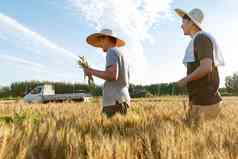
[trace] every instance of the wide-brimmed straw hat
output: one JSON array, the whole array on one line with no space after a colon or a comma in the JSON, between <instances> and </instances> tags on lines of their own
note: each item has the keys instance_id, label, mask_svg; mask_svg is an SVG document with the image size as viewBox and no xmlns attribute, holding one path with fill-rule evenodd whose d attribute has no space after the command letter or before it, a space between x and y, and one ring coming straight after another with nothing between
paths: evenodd
<instances>
[{"instance_id":1,"label":"wide-brimmed straw hat","mask_svg":"<svg viewBox=\"0 0 238 159\"><path fill-rule=\"evenodd\" d=\"M179 17L180 16L182 19L185 15L188 16L191 20L191 21L201 29L202 29L202 23L204 18L204 14L203 14L202 10L201 10L197 8L193 9L189 12L188 13L185 11L181 9L175 9L175 11Z\"/></svg>"},{"instance_id":2,"label":"wide-brimmed straw hat","mask_svg":"<svg viewBox=\"0 0 238 159\"><path fill-rule=\"evenodd\" d=\"M100 32L92 34L87 37L87 43L95 47L97 47L101 48L102 46L101 47L101 42L100 37L105 36L111 37L116 39L116 45L117 47L121 47L125 45L125 41L122 40L115 35L112 31L113 30L108 29L104 29L100 31Z\"/></svg>"}]
</instances>

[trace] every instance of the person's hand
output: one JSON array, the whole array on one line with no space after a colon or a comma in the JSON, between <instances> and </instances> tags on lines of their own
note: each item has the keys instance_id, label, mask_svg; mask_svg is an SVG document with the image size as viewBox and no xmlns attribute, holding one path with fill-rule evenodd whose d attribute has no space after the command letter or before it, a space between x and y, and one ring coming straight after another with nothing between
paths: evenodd
<instances>
[{"instance_id":1,"label":"person's hand","mask_svg":"<svg viewBox=\"0 0 238 159\"><path fill-rule=\"evenodd\" d=\"M92 77L93 73L93 69L89 68L86 68L85 66L84 71L85 75L91 77Z\"/></svg>"},{"instance_id":2,"label":"person's hand","mask_svg":"<svg viewBox=\"0 0 238 159\"><path fill-rule=\"evenodd\" d=\"M176 86L179 88L183 88L186 87L188 82L189 82L189 78L187 77L184 78L176 82Z\"/></svg>"}]
</instances>

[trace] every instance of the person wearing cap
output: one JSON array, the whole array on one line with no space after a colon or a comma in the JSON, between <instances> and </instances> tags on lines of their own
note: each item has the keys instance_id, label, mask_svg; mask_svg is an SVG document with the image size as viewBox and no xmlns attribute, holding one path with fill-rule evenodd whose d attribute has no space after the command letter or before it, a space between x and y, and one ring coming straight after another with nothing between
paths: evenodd
<instances>
[{"instance_id":1,"label":"person wearing cap","mask_svg":"<svg viewBox=\"0 0 238 159\"><path fill-rule=\"evenodd\" d=\"M101 32L95 33L87 37L87 43L95 47L100 48L106 53L106 65L105 70L101 71L96 69L90 68L85 68L84 71L88 76L95 76L104 80L105 82L103 88L103 107L102 111L107 117L111 117L117 113L126 114L129 107L130 102L129 87L129 67L125 57L119 48L125 45L125 42L113 34L112 30L108 29L103 29Z\"/></svg>"},{"instance_id":2,"label":"person wearing cap","mask_svg":"<svg viewBox=\"0 0 238 159\"><path fill-rule=\"evenodd\" d=\"M189 96L189 107L190 105L189 113L190 117L199 117L205 120L215 119L218 115L221 109L221 105L222 99L220 95L218 90L220 81L219 76L218 67L224 65L224 60L222 54L218 45L214 37L207 32L203 31L202 22L204 18L203 12L199 9L193 9L188 13L180 9L174 9L178 16L182 18L182 28L185 36L190 36L191 40L186 50L183 62L187 68L187 76L183 78L176 83L178 87L187 87Z\"/></svg>"}]
</instances>

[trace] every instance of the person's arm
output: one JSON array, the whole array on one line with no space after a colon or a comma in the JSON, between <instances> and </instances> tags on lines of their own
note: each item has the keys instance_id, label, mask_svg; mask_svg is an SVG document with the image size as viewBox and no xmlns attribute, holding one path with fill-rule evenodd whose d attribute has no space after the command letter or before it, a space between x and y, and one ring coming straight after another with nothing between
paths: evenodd
<instances>
[{"instance_id":1,"label":"person's arm","mask_svg":"<svg viewBox=\"0 0 238 159\"><path fill-rule=\"evenodd\" d=\"M212 67L213 61L209 58L205 58L200 61L200 66L193 72L189 75L187 76L188 82L198 80L202 78L208 74L208 73L212 72Z\"/></svg>"},{"instance_id":2,"label":"person's arm","mask_svg":"<svg viewBox=\"0 0 238 159\"><path fill-rule=\"evenodd\" d=\"M105 80L109 81L113 81L118 79L118 58L117 54L114 49L110 49L108 53L107 52L106 61L106 69L105 71L101 71L96 69L88 68L85 69L85 73L88 75L89 75L93 76L92 75Z\"/></svg>"},{"instance_id":3,"label":"person's arm","mask_svg":"<svg viewBox=\"0 0 238 159\"><path fill-rule=\"evenodd\" d=\"M102 71L90 68L85 68L85 70L84 70L87 75L95 76L102 79L109 81L113 81L118 79L118 73L117 73L118 71L117 64L114 64L110 66L104 71Z\"/></svg>"},{"instance_id":4,"label":"person's arm","mask_svg":"<svg viewBox=\"0 0 238 159\"><path fill-rule=\"evenodd\" d=\"M211 72L212 72L213 64L213 53L212 42L206 37L202 35L202 36L197 37L195 42L194 45L194 46L197 50L198 55L198 59L200 62L200 64L198 68L193 72L184 78L177 82L177 86L180 87L184 87L189 82L198 80L204 77Z\"/></svg>"}]
</instances>

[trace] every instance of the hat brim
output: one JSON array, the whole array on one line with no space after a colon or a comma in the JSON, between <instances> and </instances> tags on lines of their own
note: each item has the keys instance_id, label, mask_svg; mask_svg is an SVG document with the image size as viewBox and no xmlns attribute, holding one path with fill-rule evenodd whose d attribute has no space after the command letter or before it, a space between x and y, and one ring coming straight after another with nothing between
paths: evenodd
<instances>
[{"instance_id":1,"label":"hat brim","mask_svg":"<svg viewBox=\"0 0 238 159\"><path fill-rule=\"evenodd\" d=\"M116 47L120 47L125 46L125 41L122 40L114 36L112 36L105 34L99 33L95 33L90 35L87 37L87 43L95 47L102 48L102 43L101 45L100 37L105 36L111 37L116 39Z\"/></svg>"},{"instance_id":2,"label":"hat brim","mask_svg":"<svg viewBox=\"0 0 238 159\"><path fill-rule=\"evenodd\" d=\"M175 9L176 14L180 17L182 18L186 15L190 18L195 25L197 25L202 31L202 27L200 23L198 22L186 12L184 10L180 9L176 8L178 9Z\"/></svg>"}]
</instances>

